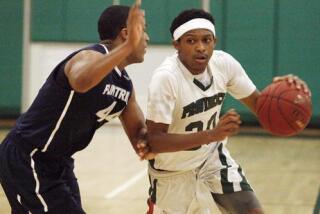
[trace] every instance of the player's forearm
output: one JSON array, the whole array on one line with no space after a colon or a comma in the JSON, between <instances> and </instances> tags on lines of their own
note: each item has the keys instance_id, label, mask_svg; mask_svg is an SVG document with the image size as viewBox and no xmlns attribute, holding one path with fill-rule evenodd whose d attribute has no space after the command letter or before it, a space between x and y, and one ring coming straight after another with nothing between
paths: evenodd
<instances>
[{"instance_id":1,"label":"player's forearm","mask_svg":"<svg viewBox=\"0 0 320 214\"><path fill-rule=\"evenodd\" d=\"M253 114L257 115L257 111L256 106L257 100L260 94L260 91L259 90L255 90L252 94L245 98L239 100L243 103L243 104L247 106Z\"/></svg>"},{"instance_id":2,"label":"player's forearm","mask_svg":"<svg viewBox=\"0 0 320 214\"><path fill-rule=\"evenodd\" d=\"M147 128L144 126L139 126L137 129L136 133L135 134L130 141L131 141L132 146L137 153L141 151L138 145L140 143L145 143L146 145L145 140L146 142Z\"/></svg>"},{"instance_id":3,"label":"player's forearm","mask_svg":"<svg viewBox=\"0 0 320 214\"><path fill-rule=\"evenodd\" d=\"M151 147L151 151L155 153L174 152L186 150L201 146L202 145L207 144L214 141L214 137L210 135L211 134L207 131L204 131L195 133L187 134L180 134L158 133L148 133L147 141L149 146Z\"/></svg>"}]
</instances>

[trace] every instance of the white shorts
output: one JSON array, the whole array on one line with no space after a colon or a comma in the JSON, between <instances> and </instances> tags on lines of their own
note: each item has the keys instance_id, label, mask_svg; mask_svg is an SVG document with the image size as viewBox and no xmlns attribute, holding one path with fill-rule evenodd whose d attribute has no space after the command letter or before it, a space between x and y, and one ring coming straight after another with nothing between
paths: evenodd
<instances>
[{"instance_id":1,"label":"white shorts","mask_svg":"<svg viewBox=\"0 0 320 214\"><path fill-rule=\"evenodd\" d=\"M247 181L241 168L231 157L228 151L222 143L211 154L203 164L194 170L176 172L160 171L153 168L149 165L150 191L149 189L150 202L156 206L153 213L184 214L189 214L194 213L201 214L212 213L212 210L216 210L213 198L211 194L214 193L221 194L242 191L252 191L252 189Z\"/></svg>"}]
</instances>

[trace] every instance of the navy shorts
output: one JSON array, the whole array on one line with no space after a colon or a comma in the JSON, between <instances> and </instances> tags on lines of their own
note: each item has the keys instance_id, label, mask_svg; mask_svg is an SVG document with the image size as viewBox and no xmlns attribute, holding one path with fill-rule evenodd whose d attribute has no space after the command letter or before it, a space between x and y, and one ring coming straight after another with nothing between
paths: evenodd
<instances>
[{"instance_id":1,"label":"navy shorts","mask_svg":"<svg viewBox=\"0 0 320 214\"><path fill-rule=\"evenodd\" d=\"M17 214L36 214L40 213L61 214L81 214L85 213L82 208L78 183L73 171L74 165L72 157L65 158L53 159L49 160L45 158L41 157L41 152L36 149L29 154L24 152L7 138L0 144L0 181L12 209L12 213Z\"/></svg>"}]
</instances>

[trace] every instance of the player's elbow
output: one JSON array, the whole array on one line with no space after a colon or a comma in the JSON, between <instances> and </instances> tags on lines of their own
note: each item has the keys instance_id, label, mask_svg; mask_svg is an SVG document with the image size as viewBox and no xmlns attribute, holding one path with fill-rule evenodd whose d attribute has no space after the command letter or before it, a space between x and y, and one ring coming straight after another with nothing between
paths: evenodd
<instances>
[{"instance_id":1,"label":"player's elbow","mask_svg":"<svg viewBox=\"0 0 320 214\"><path fill-rule=\"evenodd\" d=\"M88 80L81 78L74 78L73 80L69 81L71 86L73 90L79 93L85 93L87 92L92 88L89 82L88 81Z\"/></svg>"}]
</instances>

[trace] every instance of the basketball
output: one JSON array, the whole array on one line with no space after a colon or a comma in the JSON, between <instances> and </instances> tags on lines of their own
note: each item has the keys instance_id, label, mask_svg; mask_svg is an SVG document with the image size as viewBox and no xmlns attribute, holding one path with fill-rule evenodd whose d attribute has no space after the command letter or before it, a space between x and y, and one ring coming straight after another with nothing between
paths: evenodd
<instances>
[{"instance_id":1,"label":"basketball","mask_svg":"<svg viewBox=\"0 0 320 214\"><path fill-rule=\"evenodd\" d=\"M291 84L286 81L280 81L278 82L272 83L263 90L258 98L257 105L257 112L259 121L262 127L269 132L274 135L283 136L290 136L295 135L302 131L306 127L310 120L312 113L312 108L311 99L309 95L302 90L298 90L294 84Z\"/></svg>"}]
</instances>

